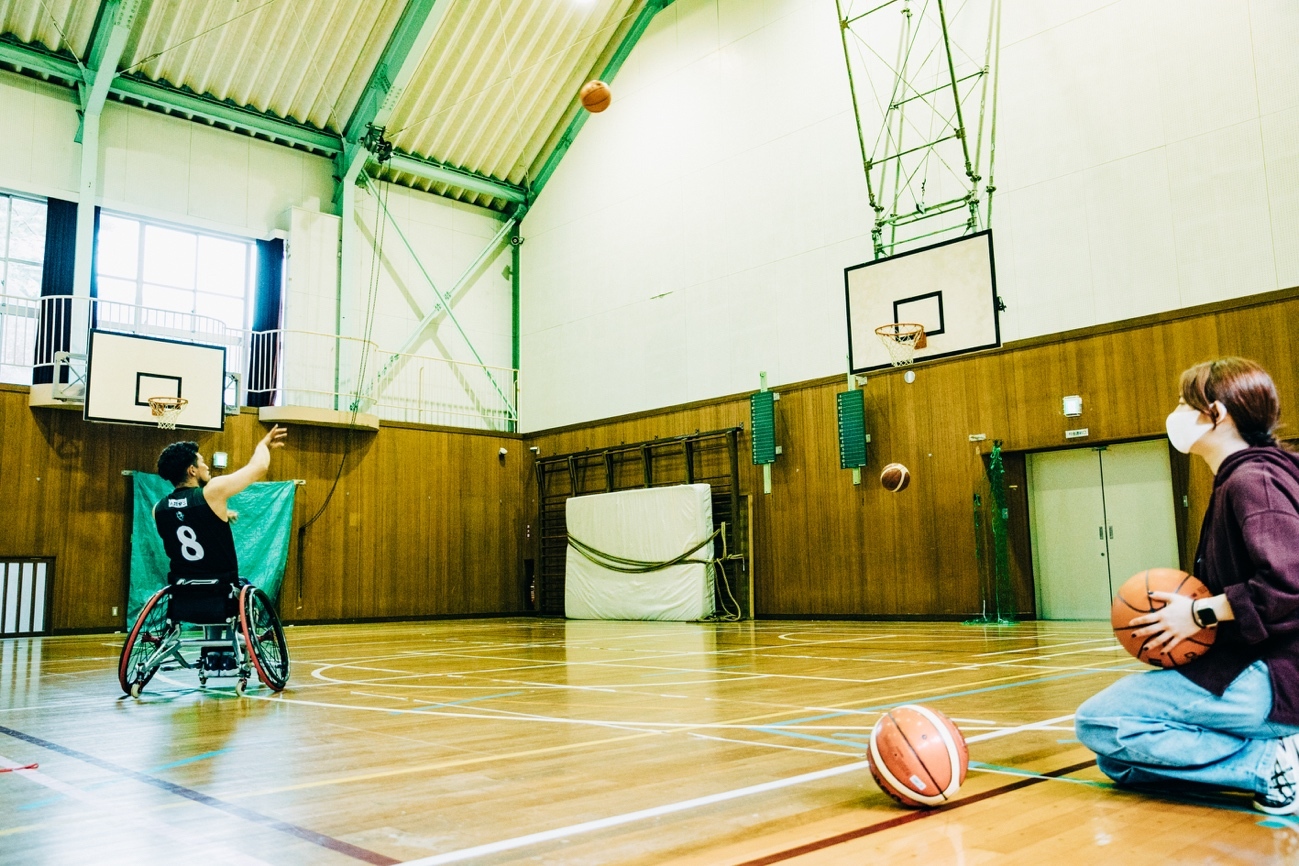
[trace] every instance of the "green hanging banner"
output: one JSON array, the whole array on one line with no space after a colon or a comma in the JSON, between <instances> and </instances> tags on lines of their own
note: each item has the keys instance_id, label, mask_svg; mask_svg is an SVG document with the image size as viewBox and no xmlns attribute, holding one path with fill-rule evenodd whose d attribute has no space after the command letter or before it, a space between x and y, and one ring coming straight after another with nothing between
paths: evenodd
<instances>
[{"instance_id":1,"label":"green hanging banner","mask_svg":"<svg viewBox=\"0 0 1299 866\"><path fill-rule=\"evenodd\" d=\"M231 526L240 567L240 575L267 594L274 601L278 599L288 552L296 485L292 482L261 482L252 485L229 500L229 508L240 516ZM169 563L152 515L153 506L175 487L157 475L138 471L133 474L134 496L130 577L127 617L128 626L133 623L144 603L159 589L166 585Z\"/></svg>"}]
</instances>

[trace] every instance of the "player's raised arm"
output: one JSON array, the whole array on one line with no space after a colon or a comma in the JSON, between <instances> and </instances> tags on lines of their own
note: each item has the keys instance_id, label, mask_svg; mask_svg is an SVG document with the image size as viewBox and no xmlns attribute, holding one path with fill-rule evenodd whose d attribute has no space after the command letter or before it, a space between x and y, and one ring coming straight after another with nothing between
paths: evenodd
<instances>
[{"instance_id":1,"label":"player's raised arm","mask_svg":"<svg viewBox=\"0 0 1299 866\"><path fill-rule=\"evenodd\" d=\"M269 470L271 458L271 449L284 447L287 430L275 425L257 445L251 458L245 466L230 474L213 478L204 488L204 498L213 509L224 508L226 501L252 484L263 479Z\"/></svg>"}]
</instances>

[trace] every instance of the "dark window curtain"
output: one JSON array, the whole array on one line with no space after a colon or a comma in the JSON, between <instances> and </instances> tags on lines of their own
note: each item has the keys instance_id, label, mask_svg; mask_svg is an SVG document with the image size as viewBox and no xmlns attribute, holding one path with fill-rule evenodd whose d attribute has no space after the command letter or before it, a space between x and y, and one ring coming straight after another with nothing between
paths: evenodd
<instances>
[{"instance_id":1,"label":"dark window curtain","mask_svg":"<svg viewBox=\"0 0 1299 866\"><path fill-rule=\"evenodd\" d=\"M97 206L94 212L94 218L90 280L90 298L98 298L98 284L97 267L99 247L101 208ZM90 321L89 325L92 329L98 327L98 316L99 312L97 303L92 303Z\"/></svg>"},{"instance_id":2,"label":"dark window curtain","mask_svg":"<svg viewBox=\"0 0 1299 866\"><path fill-rule=\"evenodd\" d=\"M277 386L278 365L281 351L281 336L278 332L281 327L283 296L284 241L280 239L257 240L257 266L256 293L247 379L247 405L254 407L273 405Z\"/></svg>"},{"instance_id":3,"label":"dark window curtain","mask_svg":"<svg viewBox=\"0 0 1299 866\"><path fill-rule=\"evenodd\" d=\"M49 384L53 382L53 362L54 352L70 350L72 304L70 300L45 300L72 295L74 278L77 204L52 198L47 201L46 235L41 285L41 305L38 323L33 375L33 384Z\"/></svg>"}]
</instances>

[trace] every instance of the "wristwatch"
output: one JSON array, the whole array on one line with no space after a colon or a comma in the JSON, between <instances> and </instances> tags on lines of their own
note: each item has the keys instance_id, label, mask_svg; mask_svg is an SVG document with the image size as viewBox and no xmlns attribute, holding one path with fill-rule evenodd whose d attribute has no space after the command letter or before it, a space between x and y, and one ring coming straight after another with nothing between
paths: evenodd
<instances>
[{"instance_id":1,"label":"wristwatch","mask_svg":"<svg viewBox=\"0 0 1299 866\"><path fill-rule=\"evenodd\" d=\"M1218 618L1215 612L1211 607L1207 605L1200 607L1198 602L1193 602L1191 610L1192 617L1194 624L1201 628L1207 628L1216 627L1218 623Z\"/></svg>"}]
</instances>

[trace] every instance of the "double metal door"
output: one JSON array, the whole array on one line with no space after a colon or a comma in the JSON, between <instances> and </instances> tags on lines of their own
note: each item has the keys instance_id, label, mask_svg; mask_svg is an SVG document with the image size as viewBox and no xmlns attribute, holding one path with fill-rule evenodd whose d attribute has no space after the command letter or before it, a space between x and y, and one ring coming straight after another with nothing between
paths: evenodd
<instances>
[{"instance_id":1,"label":"double metal door","mask_svg":"<svg viewBox=\"0 0 1299 866\"><path fill-rule=\"evenodd\" d=\"M1108 619L1112 596L1129 576L1149 567L1177 567L1179 562L1172 483L1166 439L1103 447L1031 454L1027 460L1034 569L1039 615L1045 619Z\"/></svg>"}]
</instances>

